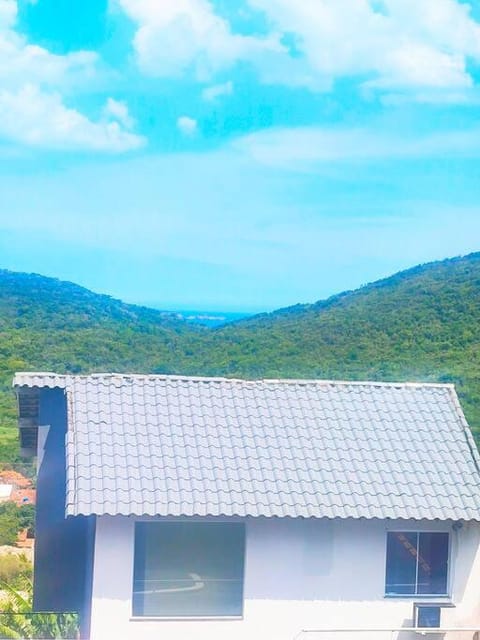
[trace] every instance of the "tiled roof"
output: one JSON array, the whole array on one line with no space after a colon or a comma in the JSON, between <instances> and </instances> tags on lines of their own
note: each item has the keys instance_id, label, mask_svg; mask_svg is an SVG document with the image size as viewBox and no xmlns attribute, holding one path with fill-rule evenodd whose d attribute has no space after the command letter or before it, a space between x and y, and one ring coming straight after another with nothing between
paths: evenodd
<instances>
[{"instance_id":1,"label":"tiled roof","mask_svg":"<svg viewBox=\"0 0 480 640\"><path fill-rule=\"evenodd\" d=\"M188 377L99 374L87 376L57 376L53 374L19 374L13 383L20 387L60 387L66 390L68 401L67 472L67 514L292 516L297 517L471 519L480 520L480 459L452 385L365 383L275 380L253 381Z\"/></svg>"}]
</instances>

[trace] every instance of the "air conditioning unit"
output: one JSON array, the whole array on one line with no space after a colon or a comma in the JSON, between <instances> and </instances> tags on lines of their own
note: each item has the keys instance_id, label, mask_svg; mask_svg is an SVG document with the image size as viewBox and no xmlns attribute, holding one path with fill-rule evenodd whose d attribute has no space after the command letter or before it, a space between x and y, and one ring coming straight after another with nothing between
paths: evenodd
<instances>
[{"instance_id":1,"label":"air conditioning unit","mask_svg":"<svg viewBox=\"0 0 480 640\"><path fill-rule=\"evenodd\" d=\"M413 616L414 628L432 628L441 629L441 610L444 608L455 606L450 603L427 603L424 602L420 603L414 603Z\"/></svg>"},{"instance_id":2,"label":"air conditioning unit","mask_svg":"<svg viewBox=\"0 0 480 640\"><path fill-rule=\"evenodd\" d=\"M423 604L414 603L414 627L427 628L440 628L441 620L441 607L437 605Z\"/></svg>"}]
</instances>

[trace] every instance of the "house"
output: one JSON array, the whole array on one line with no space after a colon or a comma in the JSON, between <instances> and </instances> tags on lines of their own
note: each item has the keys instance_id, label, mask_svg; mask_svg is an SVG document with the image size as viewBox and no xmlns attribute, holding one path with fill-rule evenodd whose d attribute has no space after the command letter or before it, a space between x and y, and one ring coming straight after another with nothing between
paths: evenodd
<instances>
[{"instance_id":1,"label":"house","mask_svg":"<svg viewBox=\"0 0 480 640\"><path fill-rule=\"evenodd\" d=\"M0 472L0 501L4 501L3 500L3 495L8 493L8 497L4 498L5 501L13 501L19 506L23 506L29 504L35 504L36 498L36 492L33 486L33 481L17 471L10 469L5 469ZM10 487L9 491L6 487Z\"/></svg>"},{"instance_id":2,"label":"house","mask_svg":"<svg viewBox=\"0 0 480 640\"><path fill-rule=\"evenodd\" d=\"M24 453L38 454L37 515L35 566L35 609L81 611L83 637L180 640L294 640L303 630L324 629L312 638L381 638L386 635L327 635L326 630L336 628L396 629L413 627L474 628L480 625L480 458L452 385L300 380L237 380L206 378L104 374L68 377L50 373L18 373L13 382L18 395L20 436ZM418 638L414 630L398 635L401 640ZM473 638L470 632L447 638Z\"/></svg>"},{"instance_id":3,"label":"house","mask_svg":"<svg viewBox=\"0 0 480 640\"><path fill-rule=\"evenodd\" d=\"M31 480L20 473L11 469L5 469L0 472L0 502L6 502L10 501L15 502L18 506L22 506L26 504L35 504L36 493Z\"/></svg>"},{"instance_id":4,"label":"house","mask_svg":"<svg viewBox=\"0 0 480 640\"><path fill-rule=\"evenodd\" d=\"M11 500L12 493L14 489L14 487L12 484L0 483L0 502L7 502Z\"/></svg>"}]
</instances>

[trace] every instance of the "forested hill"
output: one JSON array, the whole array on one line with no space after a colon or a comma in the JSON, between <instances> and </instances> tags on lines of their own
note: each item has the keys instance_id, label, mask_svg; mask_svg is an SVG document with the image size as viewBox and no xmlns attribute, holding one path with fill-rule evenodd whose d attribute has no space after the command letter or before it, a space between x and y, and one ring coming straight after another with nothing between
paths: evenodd
<instances>
[{"instance_id":1,"label":"forested hill","mask_svg":"<svg viewBox=\"0 0 480 640\"><path fill-rule=\"evenodd\" d=\"M40 276L0 271L0 460L14 457L15 415L13 396L9 387L14 370L54 370L60 372L119 371L260 377L307 377L341 379L417 380L456 382L470 424L477 430L480 425L480 252L467 256L419 266L391 277L310 305L299 305L214 329L192 325L161 312L122 303L107 296L102 296L72 284Z\"/></svg>"},{"instance_id":2,"label":"forested hill","mask_svg":"<svg viewBox=\"0 0 480 640\"><path fill-rule=\"evenodd\" d=\"M170 369L178 351L188 348L190 339L201 335L206 329L186 323L171 314L124 303L108 296L97 294L73 284L37 275L0 271L0 374L3 378L14 370L35 368L75 373L96 370L159 370Z\"/></svg>"},{"instance_id":3,"label":"forested hill","mask_svg":"<svg viewBox=\"0 0 480 640\"><path fill-rule=\"evenodd\" d=\"M90 327L94 324L105 324L122 323L126 326L133 325L154 325L179 331L189 328L184 322L180 321L175 313L160 311L136 305L128 304L107 295L98 294L76 284L35 274L21 273L0 269L0 328L17 328L44 329L48 327L55 329L76 329Z\"/></svg>"},{"instance_id":4,"label":"forested hill","mask_svg":"<svg viewBox=\"0 0 480 640\"><path fill-rule=\"evenodd\" d=\"M19 370L51 370L76 373L91 371L163 371L171 369L179 351L188 350L190 342L208 330L177 319L175 315L124 303L105 295L99 295L77 285L34 274L26 274L0 270L0 460L13 457L15 434L15 404L11 388L12 374Z\"/></svg>"},{"instance_id":5,"label":"forested hill","mask_svg":"<svg viewBox=\"0 0 480 640\"><path fill-rule=\"evenodd\" d=\"M388 278L310 305L300 305L252 318L216 331L215 347L205 358L206 368L236 375L279 377L309 377L355 379L445 381L456 383L470 422L477 429L480 425L480 252L466 256L419 266Z\"/></svg>"}]
</instances>

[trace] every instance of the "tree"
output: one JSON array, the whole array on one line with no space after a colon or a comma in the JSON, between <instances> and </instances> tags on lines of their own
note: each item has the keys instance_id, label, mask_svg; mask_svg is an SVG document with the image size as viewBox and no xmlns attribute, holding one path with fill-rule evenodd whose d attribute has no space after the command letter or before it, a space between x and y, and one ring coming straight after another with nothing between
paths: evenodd
<instances>
[{"instance_id":1,"label":"tree","mask_svg":"<svg viewBox=\"0 0 480 640\"><path fill-rule=\"evenodd\" d=\"M19 522L21 530L26 529L28 530L28 536L34 537L35 529L35 506L29 502L28 504L21 505L18 509Z\"/></svg>"},{"instance_id":2,"label":"tree","mask_svg":"<svg viewBox=\"0 0 480 640\"><path fill-rule=\"evenodd\" d=\"M18 533L21 527L20 526L19 509L15 503L11 502L0 503L0 545L14 545L16 542Z\"/></svg>"},{"instance_id":3,"label":"tree","mask_svg":"<svg viewBox=\"0 0 480 640\"><path fill-rule=\"evenodd\" d=\"M6 598L2 604L2 611L0 615L0 639L56 639L73 639L78 638L78 616L73 613L58 614L54 613L37 613L32 611L33 588L31 581L25 581L24 590L17 590L5 583L0 583L1 587L6 594Z\"/></svg>"}]
</instances>

